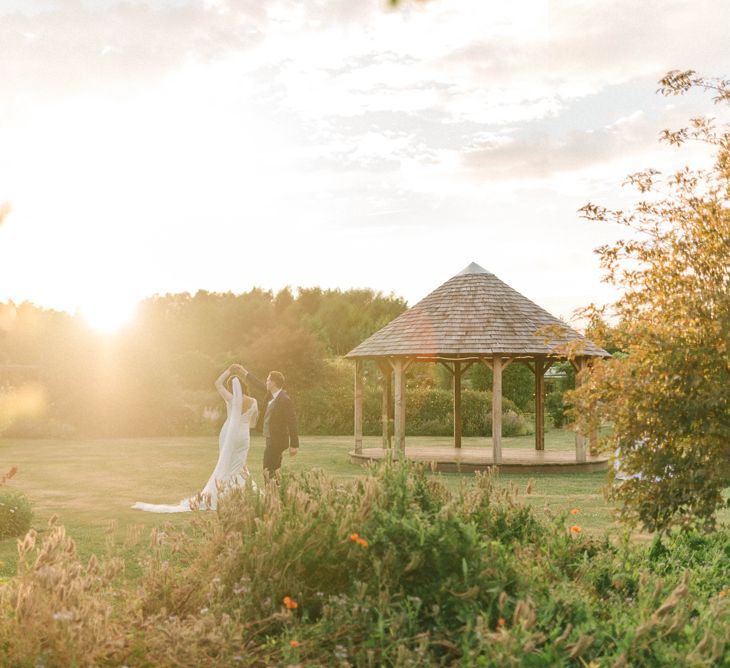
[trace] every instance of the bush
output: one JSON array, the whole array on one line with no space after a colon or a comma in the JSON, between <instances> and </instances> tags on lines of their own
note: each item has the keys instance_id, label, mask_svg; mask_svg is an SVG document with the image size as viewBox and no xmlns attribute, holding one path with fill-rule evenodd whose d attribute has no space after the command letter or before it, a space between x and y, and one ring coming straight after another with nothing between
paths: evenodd
<instances>
[{"instance_id":1,"label":"bush","mask_svg":"<svg viewBox=\"0 0 730 668\"><path fill-rule=\"evenodd\" d=\"M556 390L546 394L545 409L552 422L554 427L559 428L565 425L567 421L567 417L565 413L566 408L563 397L563 391Z\"/></svg>"},{"instance_id":2,"label":"bush","mask_svg":"<svg viewBox=\"0 0 730 668\"><path fill-rule=\"evenodd\" d=\"M328 372L322 386L294 397L299 421L300 432L313 435L336 435L353 433L353 381L351 364L333 360L328 366ZM409 386L406 392L406 436L448 436L453 434L453 393L449 390L419 385L414 387ZM491 412L492 392L466 389L462 391L462 427L464 436L490 436L492 427ZM365 435L380 435L382 431L382 391L377 382L372 381L364 385L363 402L363 431ZM532 432L532 427L515 404L505 397L503 403L503 435L508 436L524 435Z\"/></svg>"},{"instance_id":3,"label":"bush","mask_svg":"<svg viewBox=\"0 0 730 668\"><path fill-rule=\"evenodd\" d=\"M0 539L13 538L23 535L30 529L32 517L32 510L31 505L27 498L22 493L3 490L0 493Z\"/></svg>"}]
</instances>

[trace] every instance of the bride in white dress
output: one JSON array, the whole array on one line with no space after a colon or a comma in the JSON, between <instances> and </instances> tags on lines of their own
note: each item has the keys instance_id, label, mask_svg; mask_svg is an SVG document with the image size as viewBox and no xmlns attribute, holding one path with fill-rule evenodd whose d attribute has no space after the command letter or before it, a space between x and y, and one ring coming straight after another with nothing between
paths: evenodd
<instances>
[{"instance_id":1,"label":"bride in white dress","mask_svg":"<svg viewBox=\"0 0 730 668\"><path fill-rule=\"evenodd\" d=\"M227 417L219 436L219 456L214 470L200 494L183 500L176 504L155 504L136 502L131 508L160 513L189 512L193 508L216 510L218 497L232 487L243 486L250 477L246 464L250 443L250 426L256 424L258 417L258 405L255 399L243 393L241 382L237 376L232 376L231 366L220 375L214 384L225 402Z\"/></svg>"}]
</instances>

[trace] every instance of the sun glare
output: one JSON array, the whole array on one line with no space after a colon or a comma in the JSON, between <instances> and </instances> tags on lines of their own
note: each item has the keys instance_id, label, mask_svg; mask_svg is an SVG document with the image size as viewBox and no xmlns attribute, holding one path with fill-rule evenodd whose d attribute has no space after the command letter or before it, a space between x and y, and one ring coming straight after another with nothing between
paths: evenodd
<instances>
[{"instance_id":1,"label":"sun glare","mask_svg":"<svg viewBox=\"0 0 730 668\"><path fill-rule=\"evenodd\" d=\"M131 320L135 310L136 304L128 305L121 304L108 301L103 301L98 303L88 304L80 308L80 313L84 320L94 329L103 333L110 334L117 331Z\"/></svg>"}]
</instances>

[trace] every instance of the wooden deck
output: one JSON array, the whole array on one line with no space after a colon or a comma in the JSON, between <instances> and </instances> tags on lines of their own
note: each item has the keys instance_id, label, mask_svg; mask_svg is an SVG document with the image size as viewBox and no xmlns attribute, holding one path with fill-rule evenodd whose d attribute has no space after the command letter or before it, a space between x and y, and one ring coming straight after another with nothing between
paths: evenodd
<instances>
[{"instance_id":1,"label":"wooden deck","mask_svg":"<svg viewBox=\"0 0 730 668\"><path fill-rule=\"evenodd\" d=\"M587 455L585 462L579 463L575 461L575 451L567 450L539 451L527 448L506 448L502 447L502 464L498 467L500 471L512 473L583 473L607 470L609 457L603 455L597 456ZM492 447L465 447L459 448L439 446L405 446L405 456L409 461L432 463L438 472L468 472L483 471L493 466ZM363 465L372 461L386 460L392 451L379 448L363 448L362 453L350 452L351 461Z\"/></svg>"}]
</instances>

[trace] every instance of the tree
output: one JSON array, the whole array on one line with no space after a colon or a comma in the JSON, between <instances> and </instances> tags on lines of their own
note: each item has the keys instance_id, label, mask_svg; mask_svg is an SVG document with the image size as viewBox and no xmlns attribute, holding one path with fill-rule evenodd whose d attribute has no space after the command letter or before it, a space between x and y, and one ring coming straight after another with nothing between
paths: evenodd
<instances>
[{"instance_id":1,"label":"tree","mask_svg":"<svg viewBox=\"0 0 730 668\"><path fill-rule=\"evenodd\" d=\"M665 177L653 168L630 176L628 182L638 189L641 200L629 211L614 211L588 203L581 211L591 221L619 223L630 231L627 239L596 249L608 281L622 288L623 294L606 312L619 323L612 331L614 345L627 354L596 364L581 375L583 384L569 396L578 425L588 431L599 413L614 425L603 446L616 453L621 474L612 476L611 497L621 502L622 519L660 532L696 523L708 529L715 525L717 511L724 503L722 491L730 485L730 286L730 130L706 118L694 118L685 129L662 132L661 141L680 147L691 141L703 142L715 157L709 169L684 168ZM730 81L704 78L691 71L671 71L659 82L661 95L678 95L697 88L713 94L715 103L730 104ZM604 313L590 306L587 313L594 318Z\"/></svg>"}]
</instances>

